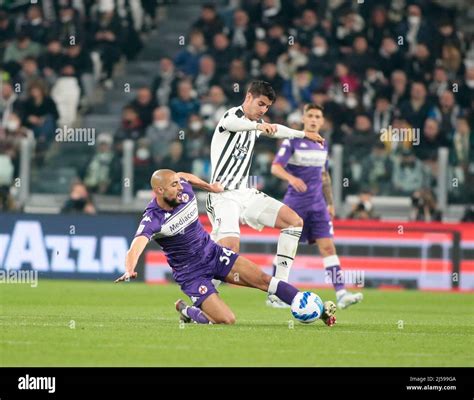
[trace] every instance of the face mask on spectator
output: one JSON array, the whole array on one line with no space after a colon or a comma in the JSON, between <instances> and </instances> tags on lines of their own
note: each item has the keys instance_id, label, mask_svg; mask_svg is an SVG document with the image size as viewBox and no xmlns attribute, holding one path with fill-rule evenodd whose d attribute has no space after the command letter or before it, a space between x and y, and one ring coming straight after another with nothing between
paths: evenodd
<instances>
[{"instance_id":1,"label":"face mask on spectator","mask_svg":"<svg viewBox=\"0 0 474 400\"><path fill-rule=\"evenodd\" d=\"M346 106L351 109L355 109L353 108L357 107L358 103L357 99L353 97L348 97L346 101Z\"/></svg>"},{"instance_id":2,"label":"face mask on spectator","mask_svg":"<svg viewBox=\"0 0 474 400\"><path fill-rule=\"evenodd\" d=\"M201 129L203 125L201 121L194 121L189 124L190 129L194 132L198 132L197 131L201 130Z\"/></svg>"},{"instance_id":3,"label":"face mask on spectator","mask_svg":"<svg viewBox=\"0 0 474 400\"><path fill-rule=\"evenodd\" d=\"M16 131L19 127L20 125L18 121L16 120L8 120L6 124L6 130L12 132Z\"/></svg>"},{"instance_id":4,"label":"face mask on spectator","mask_svg":"<svg viewBox=\"0 0 474 400\"><path fill-rule=\"evenodd\" d=\"M312 50L313 54L317 56L322 56L326 54L327 52L327 48L323 47L314 47Z\"/></svg>"},{"instance_id":5,"label":"face mask on spectator","mask_svg":"<svg viewBox=\"0 0 474 400\"><path fill-rule=\"evenodd\" d=\"M141 160L145 160L149 158L150 157L150 153L148 149L144 148L139 148L136 153L136 157Z\"/></svg>"},{"instance_id":6,"label":"face mask on spectator","mask_svg":"<svg viewBox=\"0 0 474 400\"><path fill-rule=\"evenodd\" d=\"M408 21L410 25L418 25L420 23L421 19L419 16L415 16L411 15L412 16L408 16Z\"/></svg>"},{"instance_id":7,"label":"face mask on spectator","mask_svg":"<svg viewBox=\"0 0 474 400\"><path fill-rule=\"evenodd\" d=\"M36 18L32 20L31 21L31 25L36 26L41 24L42 20L41 18Z\"/></svg>"},{"instance_id":8,"label":"face mask on spectator","mask_svg":"<svg viewBox=\"0 0 474 400\"><path fill-rule=\"evenodd\" d=\"M159 121L154 121L154 126L159 129L163 129L167 127L168 125L168 121L166 120L157 120Z\"/></svg>"},{"instance_id":9,"label":"face mask on spectator","mask_svg":"<svg viewBox=\"0 0 474 400\"><path fill-rule=\"evenodd\" d=\"M474 88L474 80L467 80L466 83L467 86L472 89Z\"/></svg>"}]
</instances>

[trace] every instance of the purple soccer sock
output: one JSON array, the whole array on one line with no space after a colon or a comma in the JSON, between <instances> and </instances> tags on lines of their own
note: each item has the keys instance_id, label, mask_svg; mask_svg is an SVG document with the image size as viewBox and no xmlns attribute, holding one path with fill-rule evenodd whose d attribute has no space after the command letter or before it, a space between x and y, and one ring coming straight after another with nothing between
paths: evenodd
<instances>
[{"instance_id":1,"label":"purple soccer sock","mask_svg":"<svg viewBox=\"0 0 474 400\"><path fill-rule=\"evenodd\" d=\"M209 324L210 322L203 312L198 308L196 307L190 307L188 306L185 310L185 312L189 318L190 318L194 321L199 324Z\"/></svg>"},{"instance_id":2,"label":"purple soccer sock","mask_svg":"<svg viewBox=\"0 0 474 400\"><path fill-rule=\"evenodd\" d=\"M339 265L332 265L334 266L325 267L326 273L327 281L332 283L336 292L345 289L344 277L341 269Z\"/></svg>"},{"instance_id":3,"label":"purple soccer sock","mask_svg":"<svg viewBox=\"0 0 474 400\"><path fill-rule=\"evenodd\" d=\"M276 290L274 294L280 299L284 302L289 305L291 305L292 301L296 295L299 291L296 288L289 284L285 282L280 280L278 283ZM271 278L274 279L276 278Z\"/></svg>"}]
</instances>

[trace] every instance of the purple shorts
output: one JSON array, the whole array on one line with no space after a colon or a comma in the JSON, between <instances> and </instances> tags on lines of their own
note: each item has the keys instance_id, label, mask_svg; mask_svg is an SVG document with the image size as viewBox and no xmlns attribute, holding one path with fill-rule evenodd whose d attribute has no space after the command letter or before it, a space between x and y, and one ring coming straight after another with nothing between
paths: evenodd
<instances>
[{"instance_id":1,"label":"purple shorts","mask_svg":"<svg viewBox=\"0 0 474 400\"><path fill-rule=\"evenodd\" d=\"M205 299L214 293L218 293L212 282L212 279L224 280L230 272L239 255L226 248L224 248L216 244L215 251L209 262L199 270L199 274L196 274L180 283L181 289L191 300L194 306L199 307Z\"/></svg>"},{"instance_id":2,"label":"purple shorts","mask_svg":"<svg viewBox=\"0 0 474 400\"><path fill-rule=\"evenodd\" d=\"M326 208L318 210L299 210L295 209L295 212L303 219L304 223L302 234L299 242L307 242L310 244L314 243L317 239L326 238L333 238L333 225L329 214Z\"/></svg>"}]
</instances>

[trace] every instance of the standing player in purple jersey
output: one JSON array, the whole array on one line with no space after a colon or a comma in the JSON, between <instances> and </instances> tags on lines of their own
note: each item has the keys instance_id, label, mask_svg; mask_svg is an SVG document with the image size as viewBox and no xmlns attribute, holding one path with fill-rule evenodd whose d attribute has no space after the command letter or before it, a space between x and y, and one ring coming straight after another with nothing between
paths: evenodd
<instances>
[{"instance_id":1,"label":"standing player in purple jersey","mask_svg":"<svg viewBox=\"0 0 474 400\"><path fill-rule=\"evenodd\" d=\"M120 282L136 278L135 268L139 257L150 240L154 240L161 246L172 269L174 278L184 292L193 301L193 306L187 306L183 300L178 300L175 305L183 322L234 324L235 317L232 311L220 297L212 282L214 278L238 285L256 288L278 296L289 305L299 291L291 285L266 274L255 264L227 248L220 246L212 240L199 221L197 201L191 185L213 193L221 193L223 189L220 183L209 184L193 175L185 173L177 173L171 170L162 169L154 172L151 179L151 186L156 197L148 204L125 260L126 272L115 282ZM326 325L331 326L335 323L335 304L327 300L324 304L324 311L321 318Z\"/></svg>"},{"instance_id":2,"label":"standing player in purple jersey","mask_svg":"<svg viewBox=\"0 0 474 400\"><path fill-rule=\"evenodd\" d=\"M333 239L333 232L332 219L334 215L334 210L330 176L328 172L327 156L328 152L327 143L321 144L302 138L284 140L274 160L271 173L281 179L288 181L289 185L283 202L298 213L304 222L303 230L300 241L317 244L326 272L326 276L330 277L336 292L337 304L339 308L344 308L361 301L363 297L362 293L350 293L345 288L344 281ZM304 132L319 132L324 123L323 108L315 104L307 104L304 108L303 120ZM287 282L290 270L275 263L275 277Z\"/></svg>"}]
</instances>

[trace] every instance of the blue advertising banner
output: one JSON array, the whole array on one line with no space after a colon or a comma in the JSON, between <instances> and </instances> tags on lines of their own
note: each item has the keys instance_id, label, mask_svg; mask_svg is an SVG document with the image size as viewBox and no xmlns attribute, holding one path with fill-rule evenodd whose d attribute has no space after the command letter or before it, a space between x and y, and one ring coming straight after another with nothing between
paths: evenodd
<instances>
[{"instance_id":1,"label":"blue advertising banner","mask_svg":"<svg viewBox=\"0 0 474 400\"><path fill-rule=\"evenodd\" d=\"M9 271L24 269L32 269L44 277L109 279L123 272L125 256L138 225L136 216L123 214L113 215L47 215L25 214L0 214L0 269Z\"/></svg>"}]
</instances>

